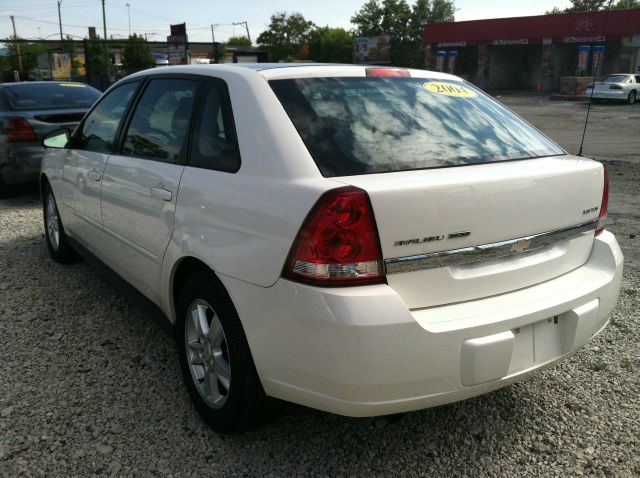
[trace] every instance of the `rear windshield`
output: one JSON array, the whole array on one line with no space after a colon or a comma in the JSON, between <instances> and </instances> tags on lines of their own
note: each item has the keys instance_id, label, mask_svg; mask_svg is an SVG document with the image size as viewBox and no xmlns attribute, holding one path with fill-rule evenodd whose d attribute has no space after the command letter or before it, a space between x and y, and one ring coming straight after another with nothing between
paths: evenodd
<instances>
[{"instance_id":1,"label":"rear windshield","mask_svg":"<svg viewBox=\"0 0 640 478\"><path fill-rule=\"evenodd\" d=\"M627 75L610 75L603 81L606 83L620 83L625 81L630 77Z\"/></svg>"},{"instance_id":2,"label":"rear windshield","mask_svg":"<svg viewBox=\"0 0 640 478\"><path fill-rule=\"evenodd\" d=\"M326 177L387 172L463 165L564 154L561 148L511 112L466 82L446 82L421 78L340 77L273 80L269 82L322 173Z\"/></svg>"},{"instance_id":3,"label":"rear windshield","mask_svg":"<svg viewBox=\"0 0 640 478\"><path fill-rule=\"evenodd\" d=\"M18 84L9 86L5 86L6 95L10 108L15 111L32 111L62 109L89 109L100 96L100 92L92 87L78 83L35 83L31 84Z\"/></svg>"}]
</instances>

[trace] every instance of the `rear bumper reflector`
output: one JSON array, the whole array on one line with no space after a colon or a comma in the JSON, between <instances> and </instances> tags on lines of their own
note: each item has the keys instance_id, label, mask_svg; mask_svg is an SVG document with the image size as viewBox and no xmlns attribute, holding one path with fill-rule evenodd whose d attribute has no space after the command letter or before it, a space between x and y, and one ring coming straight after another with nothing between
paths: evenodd
<instances>
[{"instance_id":1,"label":"rear bumper reflector","mask_svg":"<svg viewBox=\"0 0 640 478\"><path fill-rule=\"evenodd\" d=\"M566 228L494 243L409 256L385 259L386 274L395 274L449 266L456 266L489 260L532 251L571 239L582 235L593 234L598 225L598 219Z\"/></svg>"}]
</instances>

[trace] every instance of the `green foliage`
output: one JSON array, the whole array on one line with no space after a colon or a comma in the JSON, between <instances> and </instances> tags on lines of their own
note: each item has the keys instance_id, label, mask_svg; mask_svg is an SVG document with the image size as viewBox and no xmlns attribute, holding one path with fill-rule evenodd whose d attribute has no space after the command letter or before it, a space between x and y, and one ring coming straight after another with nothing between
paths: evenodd
<instances>
[{"instance_id":1,"label":"green foliage","mask_svg":"<svg viewBox=\"0 0 640 478\"><path fill-rule=\"evenodd\" d=\"M122 61L125 71L129 74L152 67L155 63L155 62L148 44L145 38L134 34L130 36L122 52Z\"/></svg>"},{"instance_id":2,"label":"green foliage","mask_svg":"<svg viewBox=\"0 0 640 478\"><path fill-rule=\"evenodd\" d=\"M309 40L309 58L317 62L332 63L353 63L353 35L342 28L331 28L327 26L314 30L311 34Z\"/></svg>"},{"instance_id":3,"label":"green foliage","mask_svg":"<svg viewBox=\"0 0 640 478\"><path fill-rule=\"evenodd\" d=\"M257 40L257 43L268 50L271 61L278 61L289 58L302 59L306 57L304 46L308 41L315 26L312 22L306 20L302 14L298 13L293 13L289 15L285 12L280 12L271 16L270 24L268 29L260 34Z\"/></svg>"},{"instance_id":4,"label":"green foliage","mask_svg":"<svg viewBox=\"0 0 640 478\"><path fill-rule=\"evenodd\" d=\"M232 36L227 40L226 45L231 46L252 46L251 42L247 37L243 36Z\"/></svg>"},{"instance_id":5,"label":"green foliage","mask_svg":"<svg viewBox=\"0 0 640 478\"><path fill-rule=\"evenodd\" d=\"M640 8L640 0L619 0L615 6L612 8L617 9L635 9Z\"/></svg>"},{"instance_id":6,"label":"green foliage","mask_svg":"<svg viewBox=\"0 0 640 478\"><path fill-rule=\"evenodd\" d=\"M455 6L452 0L417 0L413 6L409 5L406 0L369 0L350 20L356 27L357 36L373 36L385 33L391 34L391 63L397 66L418 67L424 67L423 29L425 24L448 22L454 21Z\"/></svg>"},{"instance_id":7,"label":"green foliage","mask_svg":"<svg viewBox=\"0 0 640 478\"><path fill-rule=\"evenodd\" d=\"M37 57L46 51L43 45L39 43L30 43L20 42L19 46L22 63L22 71L28 71L37 68ZM7 42L5 45L9 51L9 53L6 64L3 69L8 67L11 70L20 70L20 63L18 57L18 43L11 43Z\"/></svg>"},{"instance_id":8,"label":"green foliage","mask_svg":"<svg viewBox=\"0 0 640 478\"><path fill-rule=\"evenodd\" d=\"M556 6L551 10L546 11L545 14L555 14L577 12L599 11L613 9L633 9L640 8L640 0L619 0L614 5L614 0L571 0L572 6L562 10Z\"/></svg>"},{"instance_id":9,"label":"green foliage","mask_svg":"<svg viewBox=\"0 0 640 478\"><path fill-rule=\"evenodd\" d=\"M85 67L89 75L94 76L103 76L109 74L110 64L107 55L105 43L98 36L96 39L88 40L86 44L85 59Z\"/></svg>"}]
</instances>

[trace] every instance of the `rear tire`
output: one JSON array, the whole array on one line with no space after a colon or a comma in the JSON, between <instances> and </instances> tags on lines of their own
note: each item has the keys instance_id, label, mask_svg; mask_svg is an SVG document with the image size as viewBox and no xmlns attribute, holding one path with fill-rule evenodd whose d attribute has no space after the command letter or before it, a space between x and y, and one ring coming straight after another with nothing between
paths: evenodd
<instances>
[{"instance_id":1,"label":"rear tire","mask_svg":"<svg viewBox=\"0 0 640 478\"><path fill-rule=\"evenodd\" d=\"M182 373L190 396L198 413L214 430L223 433L239 432L254 427L264 412L266 397L257 374L246 337L236 311L229 297L212 273L195 272L181 289L177 303L176 338Z\"/></svg>"},{"instance_id":2,"label":"rear tire","mask_svg":"<svg viewBox=\"0 0 640 478\"><path fill-rule=\"evenodd\" d=\"M601 102L602 101L598 98L592 98L591 100L593 104L600 104Z\"/></svg>"},{"instance_id":3,"label":"rear tire","mask_svg":"<svg viewBox=\"0 0 640 478\"><path fill-rule=\"evenodd\" d=\"M629 105L633 105L635 103L637 94L636 91L631 91L629 94L628 99L628 103Z\"/></svg>"},{"instance_id":4,"label":"rear tire","mask_svg":"<svg viewBox=\"0 0 640 478\"><path fill-rule=\"evenodd\" d=\"M70 263L75 261L78 257L70 245L63 226L59 213L56 201L49 183L45 187L43 197L43 213L46 243L51 256L56 262L63 263Z\"/></svg>"}]
</instances>

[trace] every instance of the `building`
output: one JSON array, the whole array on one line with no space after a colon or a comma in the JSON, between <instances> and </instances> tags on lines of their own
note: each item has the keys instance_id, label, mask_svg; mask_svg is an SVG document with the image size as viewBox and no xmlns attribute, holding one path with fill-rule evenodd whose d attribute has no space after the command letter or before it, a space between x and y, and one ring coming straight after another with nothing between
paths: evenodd
<instances>
[{"instance_id":1,"label":"building","mask_svg":"<svg viewBox=\"0 0 640 478\"><path fill-rule=\"evenodd\" d=\"M485 89L535 89L556 92L569 78L585 77L584 81L577 81L576 91L580 90L593 74L593 47L604 46L604 61L598 73L598 77L615 72L635 72L640 74L640 9L559 14L459 22L425 25L424 36L426 61L430 68L436 68L438 55L450 59L452 50L457 52L454 72ZM583 68L578 68L580 46L590 46Z\"/></svg>"}]
</instances>

